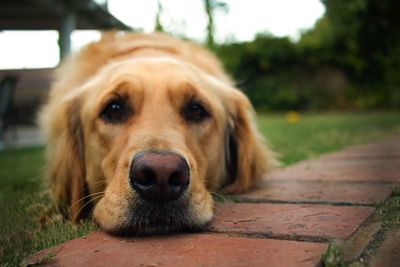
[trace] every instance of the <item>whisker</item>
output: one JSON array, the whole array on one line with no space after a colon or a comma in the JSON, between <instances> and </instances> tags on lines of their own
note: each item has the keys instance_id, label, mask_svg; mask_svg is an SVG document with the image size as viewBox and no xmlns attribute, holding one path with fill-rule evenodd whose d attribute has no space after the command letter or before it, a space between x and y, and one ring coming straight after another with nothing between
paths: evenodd
<instances>
[{"instance_id":1,"label":"whisker","mask_svg":"<svg viewBox=\"0 0 400 267\"><path fill-rule=\"evenodd\" d=\"M93 193L83 197L71 205L68 210L70 212L71 209L77 205L82 201L88 198L90 198L94 196L100 196L100 197L104 195L105 191L103 191L99 192ZM89 203L91 202L90 200Z\"/></svg>"},{"instance_id":2,"label":"whisker","mask_svg":"<svg viewBox=\"0 0 400 267\"><path fill-rule=\"evenodd\" d=\"M101 198L102 196L103 195L99 195L95 197L90 200L80 207L80 208L77 213L78 214L88 205L95 201L96 200Z\"/></svg>"},{"instance_id":3,"label":"whisker","mask_svg":"<svg viewBox=\"0 0 400 267\"><path fill-rule=\"evenodd\" d=\"M96 192L83 197L76 202L75 201L74 205L70 206L72 207L80 202L85 199L90 197L100 195L105 193L105 191L100 191L102 192Z\"/></svg>"}]
</instances>

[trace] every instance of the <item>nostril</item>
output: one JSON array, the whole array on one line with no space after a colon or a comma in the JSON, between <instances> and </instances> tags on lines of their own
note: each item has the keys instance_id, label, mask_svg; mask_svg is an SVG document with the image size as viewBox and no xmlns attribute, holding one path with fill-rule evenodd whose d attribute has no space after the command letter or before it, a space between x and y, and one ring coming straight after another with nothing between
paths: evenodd
<instances>
[{"instance_id":1,"label":"nostril","mask_svg":"<svg viewBox=\"0 0 400 267\"><path fill-rule=\"evenodd\" d=\"M136 183L142 186L148 187L152 186L156 184L156 175L154 171L151 168L147 167L143 167L136 175L134 174Z\"/></svg>"},{"instance_id":2,"label":"nostril","mask_svg":"<svg viewBox=\"0 0 400 267\"><path fill-rule=\"evenodd\" d=\"M168 182L169 186L174 187L183 187L187 186L189 182L188 175L186 172L177 170L179 171L174 171L170 176Z\"/></svg>"}]
</instances>

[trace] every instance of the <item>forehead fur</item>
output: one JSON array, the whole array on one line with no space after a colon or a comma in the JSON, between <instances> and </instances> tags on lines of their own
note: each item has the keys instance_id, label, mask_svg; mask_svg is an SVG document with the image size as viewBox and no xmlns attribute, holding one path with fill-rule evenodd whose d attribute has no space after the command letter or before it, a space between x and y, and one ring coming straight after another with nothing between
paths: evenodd
<instances>
[{"instance_id":1,"label":"forehead fur","mask_svg":"<svg viewBox=\"0 0 400 267\"><path fill-rule=\"evenodd\" d=\"M205 73L195 66L170 57L138 57L115 61L103 67L97 74L93 76L82 85L69 92L64 98L67 100L83 94L88 91L97 98L99 96L111 93L122 83L128 83L138 88L147 89L157 89L152 87L176 89L185 86L194 88L206 94L210 94L222 97L225 94L231 89L218 79Z\"/></svg>"},{"instance_id":2,"label":"forehead fur","mask_svg":"<svg viewBox=\"0 0 400 267\"><path fill-rule=\"evenodd\" d=\"M61 94L67 92L72 88L78 87L100 72L100 69L115 62L125 59L143 57L160 57L164 56L177 59L183 62L189 62L209 75L213 76L230 85L232 80L226 75L217 59L209 52L189 42L178 40L162 33L158 33L149 35L145 34L126 34L117 32L104 33L100 41L92 43L85 47L77 53L71 56L66 60L62 64L57 70L54 78L55 82L51 94L51 98L56 98Z\"/></svg>"}]
</instances>

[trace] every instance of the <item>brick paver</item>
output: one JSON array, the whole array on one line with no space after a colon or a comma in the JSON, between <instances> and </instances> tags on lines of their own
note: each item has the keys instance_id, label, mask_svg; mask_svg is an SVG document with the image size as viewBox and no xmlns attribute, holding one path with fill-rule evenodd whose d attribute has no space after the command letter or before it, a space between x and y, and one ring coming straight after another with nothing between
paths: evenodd
<instances>
[{"instance_id":1,"label":"brick paver","mask_svg":"<svg viewBox=\"0 0 400 267\"><path fill-rule=\"evenodd\" d=\"M363 183L356 182L352 183L346 182L322 181L300 181L276 180L270 181L266 179L258 189L253 190L249 193L238 196L236 198L244 201L253 202L283 202L316 203L326 203L347 205L354 204L374 204L386 200L390 195L392 191L389 184Z\"/></svg>"},{"instance_id":2,"label":"brick paver","mask_svg":"<svg viewBox=\"0 0 400 267\"><path fill-rule=\"evenodd\" d=\"M296 238L294 237L316 239L339 238L347 238L357 229L359 225L369 217L373 212L373 208L317 205L270 204L255 204L242 203L238 204L223 204L216 207L216 215L211 225L213 230L226 233L259 234L273 237Z\"/></svg>"},{"instance_id":3,"label":"brick paver","mask_svg":"<svg viewBox=\"0 0 400 267\"><path fill-rule=\"evenodd\" d=\"M177 267L198 266L217 266L221 267L242 266L267 266L288 266L314 266L318 264L321 255L327 248L327 244L266 239L255 239L204 234L191 234L159 237L135 238L130 239L113 237L103 233L94 233L84 239L79 239L71 241L54 248L50 251L45 251L35 255L29 262L33 263L38 262L42 258L52 252L56 253L55 259L49 261L48 265L63 266L136 266L140 267L173 266Z\"/></svg>"},{"instance_id":4,"label":"brick paver","mask_svg":"<svg viewBox=\"0 0 400 267\"><path fill-rule=\"evenodd\" d=\"M38 253L27 259L32 263L37 262L51 252L56 254L47 263L52 266L315 266L321 263L320 258L332 240L344 250L345 261L361 260L364 254L370 266L396 266L400 261L399 256L400 235L386 230L379 220L379 211L375 203L384 203L391 195L393 186L400 184L400 136L392 139L356 146L311 160L305 161L286 168L274 171L265 176L259 188L243 195L226 197L226 202L216 204L215 215L207 230L202 233L134 238L122 238L110 236L104 233L94 233L85 238L77 239Z\"/></svg>"}]
</instances>

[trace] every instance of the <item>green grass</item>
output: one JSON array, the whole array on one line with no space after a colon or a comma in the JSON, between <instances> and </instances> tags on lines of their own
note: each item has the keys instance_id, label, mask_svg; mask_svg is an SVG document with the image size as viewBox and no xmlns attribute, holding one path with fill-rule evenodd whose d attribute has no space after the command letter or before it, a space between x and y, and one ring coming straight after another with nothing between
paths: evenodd
<instances>
[{"instance_id":1,"label":"green grass","mask_svg":"<svg viewBox=\"0 0 400 267\"><path fill-rule=\"evenodd\" d=\"M51 206L41 186L42 168L44 164L42 147L13 151L0 151L0 265L7 266L17 266L23 258L39 250L56 245L70 239L87 234L97 228L93 223L87 222L77 226L65 221ZM286 165L331 151L337 150L346 146L386 137L400 133L400 113L366 113L360 114L300 114L300 119L295 123L289 123L284 115L273 115L267 114L259 117L260 128L275 151L281 154L281 161Z\"/></svg>"},{"instance_id":2,"label":"green grass","mask_svg":"<svg viewBox=\"0 0 400 267\"><path fill-rule=\"evenodd\" d=\"M22 259L36 251L56 245L70 239L86 234L96 228L93 223L85 223L77 227L71 223L65 222L62 218L51 205L41 186L42 168L44 164L43 153L43 148L33 148L13 151L11 150L0 152L0 266L18 266Z\"/></svg>"},{"instance_id":3,"label":"green grass","mask_svg":"<svg viewBox=\"0 0 400 267\"><path fill-rule=\"evenodd\" d=\"M350 113L340 114L336 113L328 114L300 114L298 123L289 123L286 118L286 115L263 115L259 116L259 126L263 134L267 136L269 142L273 149L281 155L281 160L284 165L292 164L297 161L315 157L321 154L337 150L350 145L361 143L386 137L400 132L400 113L390 113L377 112L373 113Z\"/></svg>"}]
</instances>

